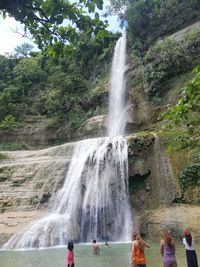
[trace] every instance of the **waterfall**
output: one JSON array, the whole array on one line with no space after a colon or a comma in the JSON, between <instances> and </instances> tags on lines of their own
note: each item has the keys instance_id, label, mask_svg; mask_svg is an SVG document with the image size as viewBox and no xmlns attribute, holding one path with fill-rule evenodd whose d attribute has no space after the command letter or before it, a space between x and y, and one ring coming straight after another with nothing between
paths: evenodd
<instances>
[{"instance_id":1,"label":"waterfall","mask_svg":"<svg viewBox=\"0 0 200 267\"><path fill-rule=\"evenodd\" d=\"M132 228L131 221L131 216L128 193L128 160L126 140L120 134L124 134L125 124L122 120L123 116L124 104L125 85L124 78L126 37L122 36L117 42L113 59L111 79L110 96L109 123L109 136L105 137L85 140L76 143L74 149L69 168L63 186L50 200L49 214L27 226L27 228L16 234L2 247L6 249L21 248L44 247L59 245L65 245L67 240L73 240L79 242L91 242L92 239L116 241L126 241L130 240L130 233Z\"/></svg>"},{"instance_id":2,"label":"waterfall","mask_svg":"<svg viewBox=\"0 0 200 267\"><path fill-rule=\"evenodd\" d=\"M109 107L108 128L108 135L111 136L115 136L124 134L126 123L127 116L125 106L125 90L126 82L125 78L126 62L126 35L124 34L117 42L114 53L111 70L110 85Z\"/></svg>"}]
</instances>

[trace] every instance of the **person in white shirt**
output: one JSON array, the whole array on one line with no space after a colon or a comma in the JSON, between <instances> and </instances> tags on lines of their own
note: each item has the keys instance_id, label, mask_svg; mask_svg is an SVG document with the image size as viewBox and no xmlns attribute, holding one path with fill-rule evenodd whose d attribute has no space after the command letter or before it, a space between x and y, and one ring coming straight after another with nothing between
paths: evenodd
<instances>
[{"instance_id":1,"label":"person in white shirt","mask_svg":"<svg viewBox=\"0 0 200 267\"><path fill-rule=\"evenodd\" d=\"M196 253L194 246L194 241L191 235L189 230L187 229L186 229L183 234L184 238L183 236L183 243L185 246L187 262L187 266L190 267L198 267L198 261Z\"/></svg>"}]
</instances>

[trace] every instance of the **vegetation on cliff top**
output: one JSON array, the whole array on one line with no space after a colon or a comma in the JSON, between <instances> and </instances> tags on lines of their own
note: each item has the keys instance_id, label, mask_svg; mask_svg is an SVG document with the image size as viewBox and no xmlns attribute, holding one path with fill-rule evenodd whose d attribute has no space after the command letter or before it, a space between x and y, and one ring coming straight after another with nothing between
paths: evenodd
<instances>
[{"instance_id":1,"label":"vegetation on cliff top","mask_svg":"<svg viewBox=\"0 0 200 267\"><path fill-rule=\"evenodd\" d=\"M200 2L197 0L153 0L149 1L141 0L135 0L133 1L127 1L127 9L124 16L128 23L128 28L129 36L131 40L133 46L139 53L143 53L152 45L159 39L167 36L187 26L200 19Z\"/></svg>"},{"instance_id":2,"label":"vegetation on cliff top","mask_svg":"<svg viewBox=\"0 0 200 267\"><path fill-rule=\"evenodd\" d=\"M53 124L49 125L49 129L54 129L66 124L72 134L84 121L90 117L104 113L107 103L107 93L104 87L107 81L109 66L114 44L119 35L106 32L105 27L99 20L99 16L95 11L95 7L101 8L102 0L96 0L78 1L81 6L85 6L88 11L95 14L95 20L85 15L82 9L78 13L76 4L70 4L66 14L62 14L66 8L67 1L59 1L49 0L44 2L37 0L27 1L3 1L0 5L0 9L4 14L8 13L25 24L41 47L45 47L43 53L34 53L28 50L28 53L19 55L8 57L0 56L0 128L5 129L11 127L16 127L23 124L26 116L41 116L53 119ZM171 39L159 40L196 21L200 18L200 4L198 0L153 0L149 1L141 0L130 1L126 0L111 0L113 10L123 19L127 19L127 24L130 54L135 54L142 67L145 92L152 100L160 97L167 92L169 81L173 78L190 71L198 62L200 58L200 33L198 29L186 35L181 41ZM75 28L61 26L64 19L68 18L74 22ZM48 29L43 24L43 20L47 20ZM34 25L33 18L37 18ZM18 9L13 9L18 4ZM48 32L54 31L52 35ZM24 14L28 15L24 19Z\"/></svg>"},{"instance_id":3,"label":"vegetation on cliff top","mask_svg":"<svg viewBox=\"0 0 200 267\"><path fill-rule=\"evenodd\" d=\"M150 0L152 1L138 0L131 1L125 0L112 0L111 2L113 11L118 14L122 21L126 20L128 25L127 26L129 45L129 57L132 64L139 64L143 72L142 79L143 85L140 86L143 92L148 95L150 101L158 103L165 93L170 90L170 83L172 79L177 77L190 71L199 63L200 57L200 31L198 25L191 27L191 29L181 32L178 36L169 36L200 20L200 2L197 0L186 1L174 0Z\"/></svg>"},{"instance_id":4,"label":"vegetation on cliff top","mask_svg":"<svg viewBox=\"0 0 200 267\"><path fill-rule=\"evenodd\" d=\"M21 57L12 56L10 57L0 56L0 66L1 70L0 79L0 129L17 126L24 121L25 116L35 115L39 115L48 117L61 122L57 125L68 124L72 131L82 123L86 118L96 115L100 112L98 106L104 107L106 102L105 95L105 91L101 90L100 94L95 93L94 88L99 87L102 77L106 76L107 71L113 49L114 42L119 36L111 33L103 39L95 37L90 38L85 34L81 34L74 50L72 54L58 58L52 57L47 54L35 53L31 52L29 57L19 56Z\"/></svg>"},{"instance_id":5,"label":"vegetation on cliff top","mask_svg":"<svg viewBox=\"0 0 200 267\"><path fill-rule=\"evenodd\" d=\"M24 25L24 36L31 34L35 42L42 51L42 53L34 53L30 51L31 47L26 44L16 48L16 55L5 57L0 55L0 128L3 129L21 126L24 121L26 116L38 115L50 118L54 121L50 128L57 128L61 125L67 125L69 132L73 132L79 125L89 117L96 115L104 109L105 94L99 94L97 99L93 89L100 83L101 77L105 76L112 52L113 44L119 35L110 33L106 30L107 24L106 20L102 21L98 12L103 9L103 0L81 0L77 1L57 0L49 0L45 1L37 0L31 1L29 0L7 1L2 0L0 4L0 13L4 17L8 15L13 17ZM101 108L96 107L96 102Z\"/></svg>"},{"instance_id":6,"label":"vegetation on cliff top","mask_svg":"<svg viewBox=\"0 0 200 267\"><path fill-rule=\"evenodd\" d=\"M166 86L172 78L177 76L190 70L194 67L200 62L200 29L197 29L185 34L180 42L172 38L167 38L161 42L158 42L150 48L142 59L143 66L144 72L144 79L145 91L150 98L159 97L163 95L170 87Z\"/></svg>"}]
</instances>

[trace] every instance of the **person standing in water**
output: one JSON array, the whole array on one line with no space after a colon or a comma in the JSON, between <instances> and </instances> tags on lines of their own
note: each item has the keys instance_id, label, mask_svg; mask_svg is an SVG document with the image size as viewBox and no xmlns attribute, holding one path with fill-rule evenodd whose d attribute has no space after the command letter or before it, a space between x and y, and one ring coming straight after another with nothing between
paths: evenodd
<instances>
[{"instance_id":1,"label":"person standing in water","mask_svg":"<svg viewBox=\"0 0 200 267\"><path fill-rule=\"evenodd\" d=\"M168 231L168 230L164 229L162 233L162 238L160 244L160 252L162 256L163 262L163 267L177 267L177 262L175 254L175 244L173 239Z\"/></svg>"},{"instance_id":2,"label":"person standing in water","mask_svg":"<svg viewBox=\"0 0 200 267\"><path fill-rule=\"evenodd\" d=\"M107 240L106 242L105 240L105 247L108 247L106 248L110 247Z\"/></svg>"},{"instance_id":3,"label":"person standing in water","mask_svg":"<svg viewBox=\"0 0 200 267\"><path fill-rule=\"evenodd\" d=\"M190 231L187 229L186 229L183 234L184 238L183 236L183 243L185 246L186 253L187 265L189 267L198 267L198 262L196 253L194 245L194 240L191 235Z\"/></svg>"},{"instance_id":4,"label":"person standing in water","mask_svg":"<svg viewBox=\"0 0 200 267\"><path fill-rule=\"evenodd\" d=\"M93 241L92 248L93 246L93 253L97 255L101 254L100 253L100 249L96 242L95 238Z\"/></svg>"},{"instance_id":5,"label":"person standing in water","mask_svg":"<svg viewBox=\"0 0 200 267\"><path fill-rule=\"evenodd\" d=\"M144 252L145 248L149 248L149 244L144 241L140 236L138 233L134 232L132 236L132 241L131 262L131 266L134 267L146 267L146 261L145 254Z\"/></svg>"},{"instance_id":6,"label":"person standing in water","mask_svg":"<svg viewBox=\"0 0 200 267\"><path fill-rule=\"evenodd\" d=\"M68 241L68 246L67 261L67 267L73 267L75 266L74 261L74 253L73 248L74 250L74 245L72 241L70 241L69 243Z\"/></svg>"}]
</instances>

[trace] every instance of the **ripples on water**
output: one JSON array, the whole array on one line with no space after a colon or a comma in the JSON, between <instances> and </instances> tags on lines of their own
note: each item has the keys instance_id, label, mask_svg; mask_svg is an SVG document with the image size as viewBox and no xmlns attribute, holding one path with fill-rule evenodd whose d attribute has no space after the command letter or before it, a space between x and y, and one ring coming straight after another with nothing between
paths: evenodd
<instances>
[{"instance_id":1,"label":"ripples on water","mask_svg":"<svg viewBox=\"0 0 200 267\"><path fill-rule=\"evenodd\" d=\"M109 248L105 248L104 244L100 244L101 254L99 255L94 255L92 251L92 246L87 244L88 245L75 245L75 266L78 267L130 267L130 249L131 245L130 243L120 244L114 243L116 244L110 244ZM67 248L52 248L50 249L39 250L13 251L0 251L0 266L3 267L66 267L66 256ZM146 250L147 264L148 267L161 267L162 265L159 249L159 242L150 243L151 248ZM186 261L184 248L181 243L177 243L177 258L179 267L186 267ZM198 256L200 260L199 245L200 244L196 244Z\"/></svg>"}]
</instances>

